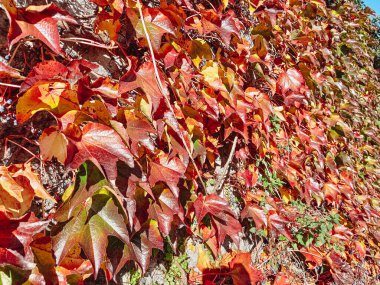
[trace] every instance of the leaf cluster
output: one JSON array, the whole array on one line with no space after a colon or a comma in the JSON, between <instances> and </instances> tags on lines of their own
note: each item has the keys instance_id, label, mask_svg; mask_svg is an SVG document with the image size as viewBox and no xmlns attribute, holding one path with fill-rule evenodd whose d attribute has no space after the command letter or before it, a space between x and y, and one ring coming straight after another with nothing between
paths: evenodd
<instances>
[{"instance_id":1,"label":"leaf cluster","mask_svg":"<svg viewBox=\"0 0 380 285\"><path fill-rule=\"evenodd\" d=\"M7 131L0 131L4 165L0 167L0 251L0 283L27 284L82 284L91 279L117 283L124 269L130 269L133 283L148 273L152 259L168 261L167 283L254 284L267 281L276 284L303 284L305 276L316 283L352 284L356 282L373 282L380 272L377 264L380 250L380 146L379 71L374 63L378 46L368 9L360 9L350 1L337 1L334 5L324 0L303 1L299 0L147 1L91 0L94 11L92 25L85 25L81 18L53 4L20 7L12 0L1 0L9 22L7 50L9 61L0 62L1 121ZM63 194L49 187L49 181L41 181L47 163L59 165L73 176ZM105 64L90 57L86 51L108 56L121 64L118 70L104 74ZM307 272L301 276L292 264L301 264ZM23 55L29 50L35 55L28 62Z\"/></svg>"}]
</instances>

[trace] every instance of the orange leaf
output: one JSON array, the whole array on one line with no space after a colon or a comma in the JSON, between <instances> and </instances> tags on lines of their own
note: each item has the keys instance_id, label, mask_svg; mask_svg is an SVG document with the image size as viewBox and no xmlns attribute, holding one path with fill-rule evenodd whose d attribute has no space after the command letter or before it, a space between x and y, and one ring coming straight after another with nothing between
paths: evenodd
<instances>
[{"instance_id":1,"label":"orange leaf","mask_svg":"<svg viewBox=\"0 0 380 285\"><path fill-rule=\"evenodd\" d=\"M229 264L231 271L231 276L233 280L233 284L236 285L257 284L259 282L264 280L263 276L260 270L256 269L252 264L251 255L250 253L238 253Z\"/></svg>"}]
</instances>

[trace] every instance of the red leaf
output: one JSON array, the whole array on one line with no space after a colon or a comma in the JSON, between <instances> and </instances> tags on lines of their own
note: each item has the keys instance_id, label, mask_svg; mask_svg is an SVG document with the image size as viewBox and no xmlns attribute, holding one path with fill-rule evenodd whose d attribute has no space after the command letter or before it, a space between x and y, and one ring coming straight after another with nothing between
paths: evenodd
<instances>
[{"instance_id":1,"label":"red leaf","mask_svg":"<svg viewBox=\"0 0 380 285\"><path fill-rule=\"evenodd\" d=\"M288 276L282 272L279 272L276 276L276 278L273 285L291 285L291 281L290 283Z\"/></svg>"},{"instance_id":2,"label":"red leaf","mask_svg":"<svg viewBox=\"0 0 380 285\"><path fill-rule=\"evenodd\" d=\"M314 267L320 266L322 265L324 256L323 255L316 247L313 246L309 248L308 249L304 248L300 251L304 256L306 260L307 263L308 261L308 267L311 269L316 268Z\"/></svg>"},{"instance_id":3,"label":"red leaf","mask_svg":"<svg viewBox=\"0 0 380 285\"><path fill-rule=\"evenodd\" d=\"M268 224L271 231L276 234L281 234L288 238L289 240L293 240L290 231L287 227L287 225L289 221L283 217L279 216L274 210L272 210L268 212Z\"/></svg>"},{"instance_id":4,"label":"red leaf","mask_svg":"<svg viewBox=\"0 0 380 285\"><path fill-rule=\"evenodd\" d=\"M268 220L266 215L263 209L260 207L254 204L247 204L243 210L241 214L241 216L243 219L249 217L253 219L255 223L256 228L259 229L264 228L264 225L266 228L268 224Z\"/></svg>"},{"instance_id":5,"label":"red leaf","mask_svg":"<svg viewBox=\"0 0 380 285\"><path fill-rule=\"evenodd\" d=\"M230 45L231 37L232 33L239 37L239 32L241 28L241 24L237 19L233 12L230 10L228 14L221 21L221 25L216 30L222 39L224 43L228 46Z\"/></svg>"},{"instance_id":6,"label":"red leaf","mask_svg":"<svg viewBox=\"0 0 380 285\"><path fill-rule=\"evenodd\" d=\"M338 187L335 183L329 182L324 184L323 189L322 189L325 195L325 199L330 203L339 202L340 198L340 193L341 193Z\"/></svg>"},{"instance_id":7,"label":"red leaf","mask_svg":"<svg viewBox=\"0 0 380 285\"><path fill-rule=\"evenodd\" d=\"M30 245L33 240L33 236L37 233L43 231L49 223L48 221L40 221L32 214L27 214L21 218L17 219L10 219L2 212L0 212L0 266L7 264L13 265L25 269L31 269L31 265L33 265L33 254Z\"/></svg>"},{"instance_id":8,"label":"red leaf","mask_svg":"<svg viewBox=\"0 0 380 285\"><path fill-rule=\"evenodd\" d=\"M68 66L66 66L61 63L57 61L52 60L44 61L35 65L32 70L24 81L21 85L20 92L24 92L35 84L39 81L47 81L56 79L58 81L62 80L67 81L72 84L76 83L80 79L90 72L99 66L95 64L82 59L80 60L72 60Z\"/></svg>"},{"instance_id":9,"label":"red leaf","mask_svg":"<svg viewBox=\"0 0 380 285\"><path fill-rule=\"evenodd\" d=\"M124 1L120 0L89 0L92 2L104 8L109 5L110 5L111 8L115 10L121 15L123 11L124 7Z\"/></svg>"},{"instance_id":10,"label":"red leaf","mask_svg":"<svg viewBox=\"0 0 380 285\"><path fill-rule=\"evenodd\" d=\"M161 43L161 39L164 34L167 33L174 35L174 28L169 18L158 9L154 8L145 8L143 11L144 22L151 41L152 46L155 51L159 50ZM127 9L127 15L135 29L137 39L138 38L142 38L146 39L146 35L143 27L142 22L137 13L132 9Z\"/></svg>"},{"instance_id":11,"label":"red leaf","mask_svg":"<svg viewBox=\"0 0 380 285\"><path fill-rule=\"evenodd\" d=\"M239 239L238 235L242 228L240 223L235 217L234 213L230 210L228 202L216 194L211 194L205 197L201 194L194 203L195 214L199 223L200 223L207 214L209 214L212 220L213 225L217 231L217 238L219 246L222 244L227 234L236 244L239 244Z\"/></svg>"},{"instance_id":12,"label":"red leaf","mask_svg":"<svg viewBox=\"0 0 380 285\"><path fill-rule=\"evenodd\" d=\"M35 84L39 81L51 80L56 79L61 80L66 78L69 72L68 68L61 63L56 61L44 61L34 66L32 70L28 75L21 85L20 92L24 92Z\"/></svg>"},{"instance_id":13,"label":"red leaf","mask_svg":"<svg viewBox=\"0 0 380 285\"><path fill-rule=\"evenodd\" d=\"M35 264L31 261L29 261L19 253L16 251L10 249L4 248L0 248L0 266L3 267L9 265L11 265L19 268L23 270L30 270L34 268Z\"/></svg>"},{"instance_id":14,"label":"red leaf","mask_svg":"<svg viewBox=\"0 0 380 285\"><path fill-rule=\"evenodd\" d=\"M363 241L354 241L355 254L361 259L361 260L365 258L366 254L366 246Z\"/></svg>"},{"instance_id":15,"label":"red leaf","mask_svg":"<svg viewBox=\"0 0 380 285\"><path fill-rule=\"evenodd\" d=\"M299 92L301 88L305 83L305 81L302 75L297 69L293 68L290 69L289 69L285 72L281 73L278 79L277 84L277 92L278 92L283 95L287 95L285 94L290 90L294 92Z\"/></svg>"},{"instance_id":16,"label":"red leaf","mask_svg":"<svg viewBox=\"0 0 380 285\"><path fill-rule=\"evenodd\" d=\"M249 169L245 169L244 171L238 172L238 177L244 179L245 185L250 188L251 187L255 186L258 180L258 176L257 172L254 171Z\"/></svg>"},{"instance_id":17,"label":"red leaf","mask_svg":"<svg viewBox=\"0 0 380 285\"><path fill-rule=\"evenodd\" d=\"M101 169L103 168L108 178L113 182L117 176L116 164L118 160L120 160L126 163L132 168L134 165L133 157L121 138L116 131L109 127L98 123L94 123L90 122L83 128L81 141L76 143L78 149L78 153L74 157L70 165L71 167L78 168L81 164L87 160L90 160Z\"/></svg>"},{"instance_id":18,"label":"red leaf","mask_svg":"<svg viewBox=\"0 0 380 285\"><path fill-rule=\"evenodd\" d=\"M0 78L14 78L21 79L23 78L18 71L11 67L1 62L0 63Z\"/></svg>"},{"instance_id":19,"label":"red leaf","mask_svg":"<svg viewBox=\"0 0 380 285\"><path fill-rule=\"evenodd\" d=\"M157 221L153 220L148 220L145 224L141 230L133 236L130 243L125 245L123 250L123 254L120 260L119 264L116 269L116 273L124 266L127 261L132 260L137 262L140 266L144 274L147 270L149 265L150 258L152 254L152 249L155 248L163 250L163 240L158 227Z\"/></svg>"},{"instance_id":20,"label":"red leaf","mask_svg":"<svg viewBox=\"0 0 380 285\"><path fill-rule=\"evenodd\" d=\"M219 217L219 218L223 219L227 213L228 214L234 216L233 212L230 210L228 202L216 194L212 194L208 195L203 199L204 195L203 197L202 193L194 203L194 206L195 212L198 222L202 221L203 218L208 214Z\"/></svg>"},{"instance_id":21,"label":"red leaf","mask_svg":"<svg viewBox=\"0 0 380 285\"><path fill-rule=\"evenodd\" d=\"M170 190L166 188L160 194L157 202L153 202L150 206L148 211L151 218L157 220L159 228L165 238L170 232L171 228L174 217L174 215L178 215L179 217L183 218L183 210L178 201L178 198L175 197Z\"/></svg>"},{"instance_id":22,"label":"red leaf","mask_svg":"<svg viewBox=\"0 0 380 285\"><path fill-rule=\"evenodd\" d=\"M76 23L76 21L65 11L52 4L39 6L32 5L26 8L17 9L12 0L3 0L2 2L6 10L10 22L10 26L8 36L9 45L12 46L20 40L28 36L32 36L42 41L56 53L61 54L62 52L60 45L60 38L57 26L57 21L64 21L72 23Z\"/></svg>"},{"instance_id":23,"label":"red leaf","mask_svg":"<svg viewBox=\"0 0 380 285\"><path fill-rule=\"evenodd\" d=\"M179 158L175 157L171 159L165 154L159 157L158 161L154 162L151 162L151 166L149 178L149 182L152 188L159 181L165 182L169 187L175 196L177 198L179 194L179 190L177 185L181 176L185 173L186 167L183 163Z\"/></svg>"},{"instance_id":24,"label":"red leaf","mask_svg":"<svg viewBox=\"0 0 380 285\"><path fill-rule=\"evenodd\" d=\"M354 283L355 275L353 271L351 266L337 253L333 251L332 251L325 258L331 268L331 272L335 283L339 285L352 284Z\"/></svg>"},{"instance_id":25,"label":"red leaf","mask_svg":"<svg viewBox=\"0 0 380 285\"><path fill-rule=\"evenodd\" d=\"M149 121L144 118L138 118L135 114L131 112L125 111L126 127L126 131L128 136L131 140L131 148L133 153L136 153L138 145L140 144L144 146L153 152L155 147L152 140L151 135L152 133L156 133L156 131L153 127L149 122Z\"/></svg>"},{"instance_id":26,"label":"red leaf","mask_svg":"<svg viewBox=\"0 0 380 285\"><path fill-rule=\"evenodd\" d=\"M261 110L262 114L262 118L265 123L269 118L270 113L271 114L273 110L269 96L265 93L262 92L255 88L251 87L250 87L245 90L245 95L246 93L247 100L252 101L253 104L256 109Z\"/></svg>"},{"instance_id":27,"label":"red leaf","mask_svg":"<svg viewBox=\"0 0 380 285\"><path fill-rule=\"evenodd\" d=\"M145 93L149 101L152 105L153 109L153 114L157 110L161 102L164 98L162 93L160 90L155 77L154 72L153 64L150 62L146 62L141 65L138 71L135 75L136 76L135 80L128 82L120 82L120 86L119 91L120 94L133 90L137 88L141 88ZM166 82L164 81L162 73L160 73L161 81L165 89L164 91L168 97L169 93L166 87Z\"/></svg>"},{"instance_id":28,"label":"red leaf","mask_svg":"<svg viewBox=\"0 0 380 285\"><path fill-rule=\"evenodd\" d=\"M302 194L308 204L310 204L311 198L317 195L317 196L321 194L321 188L319 183L315 179L311 177L312 178L307 179L305 183L304 184L304 191Z\"/></svg>"}]
</instances>

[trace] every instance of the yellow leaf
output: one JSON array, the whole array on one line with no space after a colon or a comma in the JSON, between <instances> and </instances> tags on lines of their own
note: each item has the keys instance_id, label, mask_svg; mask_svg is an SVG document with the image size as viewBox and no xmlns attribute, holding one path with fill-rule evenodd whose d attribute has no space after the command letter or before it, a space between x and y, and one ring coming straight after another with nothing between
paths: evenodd
<instances>
[{"instance_id":1,"label":"yellow leaf","mask_svg":"<svg viewBox=\"0 0 380 285\"><path fill-rule=\"evenodd\" d=\"M6 192L10 196L17 200L17 201L22 202L22 194L23 188L17 184L14 180L10 175L6 167L2 166L0 166L0 175L1 173L0 180L0 188L1 190L0 195L4 194L3 193L3 191ZM0 196L0 199L2 200L4 199Z\"/></svg>"},{"instance_id":2,"label":"yellow leaf","mask_svg":"<svg viewBox=\"0 0 380 285\"><path fill-rule=\"evenodd\" d=\"M142 98L140 101L140 109L143 114L151 121L152 121L151 108L152 110L152 104L150 103L146 100Z\"/></svg>"},{"instance_id":3,"label":"yellow leaf","mask_svg":"<svg viewBox=\"0 0 380 285\"><path fill-rule=\"evenodd\" d=\"M73 184L71 185L67 188L62 196L62 201L65 202L70 198L73 193L75 189L75 185Z\"/></svg>"},{"instance_id":4,"label":"yellow leaf","mask_svg":"<svg viewBox=\"0 0 380 285\"><path fill-rule=\"evenodd\" d=\"M18 101L16 108L16 117L19 122L23 123L39 111L44 110L50 111L54 114L60 116L71 110L79 110L79 105L76 92L69 89L69 83L44 81L37 84L28 89L22 97Z\"/></svg>"},{"instance_id":5,"label":"yellow leaf","mask_svg":"<svg viewBox=\"0 0 380 285\"><path fill-rule=\"evenodd\" d=\"M0 280L2 285L11 285L13 284L12 279L12 275L8 276L4 271L0 270Z\"/></svg>"},{"instance_id":6,"label":"yellow leaf","mask_svg":"<svg viewBox=\"0 0 380 285\"><path fill-rule=\"evenodd\" d=\"M204 81L210 85L213 89L227 91L225 87L220 78L219 73L220 69L217 63L215 62L209 61L204 67L201 72L201 73L204 77Z\"/></svg>"},{"instance_id":7,"label":"yellow leaf","mask_svg":"<svg viewBox=\"0 0 380 285\"><path fill-rule=\"evenodd\" d=\"M82 107L82 111L88 114L98 120L108 125L111 118L110 112L102 101L98 100L89 100L84 103Z\"/></svg>"},{"instance_id":8,"label":"yellow leaf","mask_svg":"<svg viewBox=\"0 0 380 285\"><path fill-rule=\"evenodd\" d=\"M198 260L197 264L197 268L201 270L209 268L212 268L212 263L211 254L205 249L204 245L200 244L197 244Z\"/></svg>"},{"instance_id":9,"label":"yellow leaf","mask_svg":"<svg viewBox=\"0 0 380 285\"><path fill-rule=\"evenodd\" d=\"M194 64L199 68L199 65L203 59L207 60L211 60L212 58L212 53L210 47L204 40L200 39L195 39L191 41L191 44L188 50L188 52Z\"/></svg>"},{"instance_id":10,"label":"yellow leaf","mask_svg":"<svg viewBox=\"0 0 380 285\"><path fill-rule=\"evenodd\" d=\"M25 188L14 180L13 173L9 172L6 167L0 167L0 206L1 211L7 212L9 214L14 217L18 217L23 215L29 208L34 197L34 193L32 189Z\"/></svg>"},{"instance_id":11,"label":"yellow leaf","mask_svg":"<svg viewBox=\"0 0 380 285\"><path fill-rule=\"evenodd\" d=\"M111 18L107 19L99 19L98 17L98 21L96 27L96 32L98 33L103 32L107 32L110 40L113 41L117 41L119 32L121 27L120 21L119 20L115 20Z\"/></svg>"},{"instance_id":12,"label":"yellow leaf","mask_svg":"<svg viewBox=\"0 0 380 285\"><path fill-rule=\"evenodd\" d=\"M290 189L288 189L284 187L283 187L279 190L280 192L282 197L282 201L283 200L285 204L287 204L291 201L294 200L289 190Z\"/></svg>"}]
</instances>

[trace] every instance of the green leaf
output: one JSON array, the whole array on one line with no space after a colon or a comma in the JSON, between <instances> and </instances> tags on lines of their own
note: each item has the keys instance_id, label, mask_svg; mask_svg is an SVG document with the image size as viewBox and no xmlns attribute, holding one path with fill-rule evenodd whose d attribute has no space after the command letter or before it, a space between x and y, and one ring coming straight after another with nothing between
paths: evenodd
<instances>
[{"instance_id":1,"label":"green leaf","mask_svg":"<svg viewBox=\"0 0 380 285\"><path fill-rule=\"evenodd\" d=\"M0 284L3 285L12 285L12 276L10 271L8 274L4 271L4 270L0 270Z\"/></svg>"},{"instance_id":2,"label":"green leaf","mask_svg":"<svg viewBox=\"0 0 380 285\"><path fill-rule=\"evenodd\" d=\"M58 265L69 251L74 244L79 244L88 258L89 258L95 270L95 278L99 270L106 257L106 250L108 242L108 236L114 236L125 243L129 243L129 238L124 219L122 215L118 213L118 208L115 204L109 192L103 188L75 208L72 214L72 218L62 227L62 230L53 236L53 248Z\"/></svg>"},{"instance_id":3,"label":"green leaf","mask_svg":"<svg viewBox=\"0 0 380 285\"><path fill-rule=\"evenodd\" d=\"M105 178L98 168L91 161L87 161L81 165L78 172L76 176L76 180L75 185L67 189L63 196L64 203L56 214L55 217L56 220L62 222L69 220L72 216L72 213L75 208L85 202L85 200L93 195L96 191L100 189L104 186L109 185L109 182Z\"/></svg>"}]
</instances>

